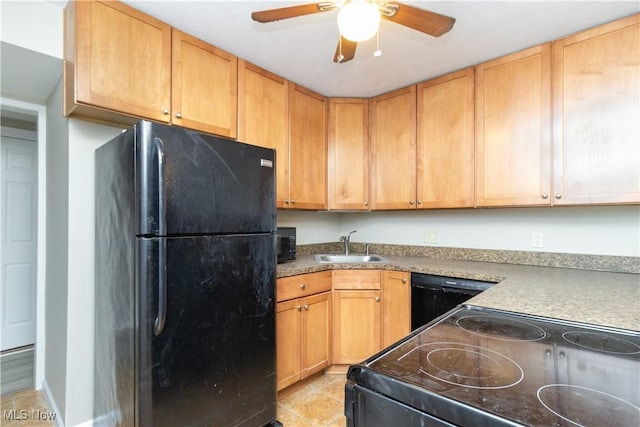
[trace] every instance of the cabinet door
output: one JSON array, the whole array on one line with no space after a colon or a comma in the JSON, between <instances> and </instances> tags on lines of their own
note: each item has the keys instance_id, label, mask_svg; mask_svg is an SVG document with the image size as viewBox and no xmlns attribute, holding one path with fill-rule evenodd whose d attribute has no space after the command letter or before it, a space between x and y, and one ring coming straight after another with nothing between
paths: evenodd
<instances>
[{"instance_id":1,"label":"cabinet door","mask_svg":"<svg viewBox=\"0 0 640 427\"><path fill-rule=\"evenodd\" d=\"M353 98L335 98L329 100L328 160L329 202L329 209L368 210L369 206L369 119L368 100Z\"/></svg>"},{"instance_id":2,"label":"cabinet door","mask_svg":"<svg viewBox=\"0 0 640 427\"><path fill-rule=\"evenodd\" d=\"M83 109L82 106L90 106L125 114L165 122L170 121L171 79L171 27L120 2L112 1L75 1L68 4L65 31L65 115L69 114L77 108L88 115L99 116L100 109Z\"/></svg>"},{"instance_id":3,"label":"cabinet door","mask_svg":"<svg viewBox=\"0 0 640 427\"><path fill-rule=\"evenodd\" d=\"M411 329L411 296L410 273L393 271L382 271L382 290L383 312L382 330L383 332L383 347L389 346L407 335Z\"/></svg>"},{"instance_id":4,"label":"cabinet door","mask_svg":"<svg viewBox=\"0 0 640 427\"><path fill-rule=\"evenodd\" d=\"M302 299L302 334L301 338L302 344L302 379L320 371L331 364L332 326L331 317L332 313L331 306L331 291Z\"/></svg>"},{"instance_id":5,"label":"cabinet door","mask_svg":"<svg viewBox=\"0 0 640 427\"><path fill-rule=\"evenodd\" d=\"M553 145L554 167L554 204L640 203L640 15L636 15L591 29L554 42L554 138Z\"/></svg>"},{"instance_id":6,"label":"cabinet door","mask_svg":"<svg viewBox=\"0 0 640 427\"><path fill-rule=\"evenodd\" d=\"M381 320L382 308L380 291L334 291L334 299L333 364L348 364L361 362L382 348L381 331Z\"/></svg>"},{"instance_id":7,"label":"cabinet door","mask_svg":"<svg viewBox=\"0 0 640 427\"><path fill-rule=\"evenodd\" d=\"M229 53L215 47L173 28L172 39L172 123L186 127L233 138L237 136L237 58Z\"/></svg>"},{"instance_id":8,"label":"cabinet door","mask_svg":"<svg viewBox=\"0 0 640 427\"><path fill-rule=\"evenodd\" d=\"M240 141L276 150L276 164L277 182L276 199L278 208L285 208L285 200L289 201L289 140L288 127L289 123L288 108L288 81L283 78L271 73L243 60L239 60L238 67L238 137Z\"/></svg>"},{"instance_id":9,"label":"cabinet door","mask_svg":"<svg viewBox=\"0 0 640 427\"><path fill-rule=\"evenodd\" d=\"M327 157L326 128L326 115L327 105L326 98L320 95L293 84L290 84L290 191L289 208L322 210L327 208L326 161Z\"/></svg>"},{"instance_id":10,"label":"cabinet door","mask_svg":"<svg viewBox=\"0 0 640 427\"><path fill-rule=\"evenodd\" d=\"M380 280L381 270L333 270L333 290L361 290L380 289Z\"/></svg>"},{"instance_id":11,"label":"cabinet door","mask_svg":"<svg viewBox=\"0 0 640 427\"><path fill-rule=\"evenodd\" d=\"M301 301L297 299L276 304L276 310L277 374L277 389L280 390L296 382L301 379L301 348L300 344L301 322Z\"/></svg>"},{"instance_id":12,"label":"cabinet door","mask_svg":"<svg viewBox=\"0 0 640 427\"><path fill-rule=\"evenodd\" d=\"M551 45L547 43L476 66L476 200L477 206L550 205L550 137Z\"/></svg>"},{"instance_id":13,"label":"cabinet door","mask_svg":"<svg viewBox=\"0 0 640 427\"><path fill-rule=\"evenodd\" d=\"M276 294L277 302L285 301L290 299L299 298L331 290L332 282L332 271L323 271L321 272L311 273L281 278L277 279L276 286Z\"/></svg>"},{"instance_id":14,"label":"cabinet door","mask_svg":"<svg viewBox=\"0 0 640 427\"><path fill-rule=\"evenodd\" d=\"M472 67L419 84L417 90L417 203L418 209L431 208L474 207L474 145L474 69Z\"/></svg>"},{"instance_id":15,"label":"cabinet door","mask_svg":"<svg viewBox=\"0 0 640 427\"><path fill-rule=\"evenodd\" d=\"M415 209L416 205L416 85L373 98L370 105L371 111L371 181L371 209Z\"/></svg>"}]
</instances>

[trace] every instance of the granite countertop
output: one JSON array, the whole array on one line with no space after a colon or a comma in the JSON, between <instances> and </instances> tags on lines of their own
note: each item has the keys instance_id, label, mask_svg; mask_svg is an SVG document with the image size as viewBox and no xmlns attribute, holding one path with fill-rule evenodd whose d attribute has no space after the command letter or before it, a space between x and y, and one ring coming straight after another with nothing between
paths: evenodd
<instances>
[{"instance_id":1,"label":"granite countertop","mask_svg":"<svg viewBox=\"0 0 640 427\"><path fill-rule=\"evenodd\" d=\"M319 264L313 255L301 255L294 261L278 265L277 278L335 269L381 269L414 272L498 282L493 287L469 300L469 304L491 308L609 327L640 331L640 274L598 271L569 268L547 267L490 262L444 259L410 256L384 255L388 262L371 264Z\"/></svg>"}]
</instances>

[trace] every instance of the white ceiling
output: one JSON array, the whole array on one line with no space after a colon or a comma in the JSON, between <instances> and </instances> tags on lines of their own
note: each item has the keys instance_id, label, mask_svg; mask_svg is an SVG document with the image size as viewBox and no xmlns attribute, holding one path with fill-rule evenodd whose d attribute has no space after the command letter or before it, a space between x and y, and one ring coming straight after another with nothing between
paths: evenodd
<instances>
[{"instance_id":1,"label":"white ceiling","mask_svg":"<svg viewBox=\"0 0 640 427\"><path fill-rule=\"evenodd\" d=\"M327 96L370 97L551 40L640 11L639 0L623 1L443 1L404 1L413 6L454 17L456 22L452 30L438 39L384 20L380 28L380 47L383 53L382 58L374 58L375 39L359 44L353 61L336 65L332 60L338 39L336 10L264 24L251 21L251 12L296 4L314 3L307 1L247 1L123 0L128 4L175 27L288 79Z\"/></svg>"},{"instance_id":2,"label":"white ceiling","mask_svg":"<svg viewBox=\"0 0 640 427\"><path fill-rule=\"evenodd\" d=\"M62 60L0 41L0 62L1 66L0 79L0 86L2 96L40 104L44 104L51 92L62 75Z\"/></svg>"}]
</instances>

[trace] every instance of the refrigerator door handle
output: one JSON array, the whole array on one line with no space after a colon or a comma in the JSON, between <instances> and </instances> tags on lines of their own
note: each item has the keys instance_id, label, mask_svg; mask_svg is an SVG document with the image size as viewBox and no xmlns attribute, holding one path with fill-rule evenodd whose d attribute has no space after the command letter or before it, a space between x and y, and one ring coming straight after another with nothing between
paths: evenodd
<instances>
[{"instance_id":1,"label":"refrigerator door handle","mask_svg":"<svg viewBox=\"0 0 640 427\"><path fill-rule=\"evenodd\" d=\"M166 239L160 239L158 263L158 313L154 323L154 335L157 336L161 334L164 329L166 321L167 297L167 282L166 259Z\"/></svg>"},{"instance_id":2,"label":"refrigerator door handle","mask_svg":"<svg viewBox=\"0 0 640 427\"><path fill-rule=\"evenodd\" d=\"M158 171L158 218L159 236L165 236L167 231L166 218L166 202L165 179L165 163L163 145L163 141L159 138L156 137L153 144L156 151Z\"/></svg>"}]
</instances>

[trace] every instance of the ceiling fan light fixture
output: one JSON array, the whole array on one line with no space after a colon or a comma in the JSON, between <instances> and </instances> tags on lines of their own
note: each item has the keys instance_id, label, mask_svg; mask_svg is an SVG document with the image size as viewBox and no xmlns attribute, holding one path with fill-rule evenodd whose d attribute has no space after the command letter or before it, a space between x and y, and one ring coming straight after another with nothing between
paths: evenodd
<instances>
[{"instance_id":1,"label":"ceiling fan light fixture","mask_svg":"<svg viewBox=\"0 0 640 427\"><path fill-rule=\"evenodd\" d=\"M371 38L377 33L381 18L378 7L370 1L366 0L351 0L341 8L338 14L338 27L341 35L347 39L356 42L360 42L365 41Z\"/></svg>"}]
</instances>

